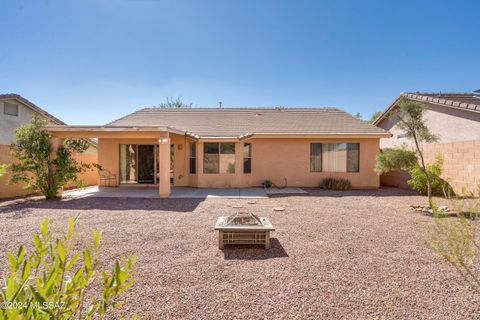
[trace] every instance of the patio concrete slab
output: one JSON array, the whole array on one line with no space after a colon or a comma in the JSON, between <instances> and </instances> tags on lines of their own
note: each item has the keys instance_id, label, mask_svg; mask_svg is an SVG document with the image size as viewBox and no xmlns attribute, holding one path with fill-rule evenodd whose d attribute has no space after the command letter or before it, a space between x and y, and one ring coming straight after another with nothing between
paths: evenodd
<instances>
[{"instance_id":1,"label":"patio concrete slab","mask_svg":"<svg viewBox=\"0 0 480 320\"><path fill-rule=\"evenodd\" d=\"M289 187L287 188L270 188L266 189L266 194L269 195L275 195L294 194L308 194L308 192L300 188L296 187Z\"/></svg>"},{"instance_id":2,"label":"patio concrete slab","mask_svg":"<svg viewBox=\"0 0 480 320\"><path fill-rule=\"evenodd\" d=\"M82 189L77 189L65 191L63 195L64 198L104 197L107 198L159 198L158 187L103 187L93 186ZM203 188L175 187L172 191L170 198L223 198L221 199L230 198L268 198L268 197L263 188L253 188L237 189L231 188L225 189Z\"/></svg>"}]
</instances>

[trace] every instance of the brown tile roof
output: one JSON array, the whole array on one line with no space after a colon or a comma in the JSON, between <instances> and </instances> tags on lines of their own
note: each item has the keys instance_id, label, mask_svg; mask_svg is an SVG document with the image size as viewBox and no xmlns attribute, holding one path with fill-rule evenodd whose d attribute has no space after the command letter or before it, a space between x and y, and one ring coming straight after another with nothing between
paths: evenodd
<instances>
[{"instance_id":1,"label":"brown tile roof","mask_svg":"<svg viewBox=\"0 0 480 320\"><path fill-rule=\"evenodd\" d=\"M3 100L7 100L14 99L24 104L28 107L40 114L51 120L54 123L60 125L67 125L62 121L60 120L41 108L36 105L30 101L17 94L10 93L8 94L0 94L0 101Z\"/></svg>"},{"instance_id":2,"label":"brown tile roof","mask_svg":"<svg viewBox=\"0 0 480 320\"><path fill-rule=\"evenodd\" d=\"M107 124L105 127L117 127L166 126L186 132L198 137L240 137L252 134L358 134L387 135L387 131L355 118L346 112L333 108L191 108L177 109L145 108Z\"/></svg>"},{"instance_id":3,"label":"brown tile roof","mask_svg":"<svg viewBox=\"0 0 480 320\"><path fill-rule=\"evenodd\" d=\"M426 103L433 105L437 105L474 112L480 113L480 96L476 91L473 93L424 93L420 92L408 93L401 93L399 97L375 120L374 125L378 125L390 112L394 108L401 97L405 97L409 99Z\"/></svg>"}]
</instances>

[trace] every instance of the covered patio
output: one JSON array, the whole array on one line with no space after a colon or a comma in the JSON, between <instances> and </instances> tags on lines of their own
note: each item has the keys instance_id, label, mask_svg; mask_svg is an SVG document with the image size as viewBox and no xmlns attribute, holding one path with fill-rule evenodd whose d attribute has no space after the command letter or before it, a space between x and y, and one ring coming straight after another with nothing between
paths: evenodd
<instances>
[{"instance_id":1,"label":"covered patio","mask_svg":"<svg viewBox=\"0 0 480 320\"><path fill-rule=\"evenodd\" d=\"M172 187L171 190L170 198L194 198L201 199L212 198L235 199L257 199L268 198L267 192L262 188L224 188L220 189L216 188L202 188L180 187ZM158 187L105 187L93 186L82 189L77 189L65 191L63 194L63 198L83 198L87 197L102 198L159 198Z\"/></svg>"}]
</instances>

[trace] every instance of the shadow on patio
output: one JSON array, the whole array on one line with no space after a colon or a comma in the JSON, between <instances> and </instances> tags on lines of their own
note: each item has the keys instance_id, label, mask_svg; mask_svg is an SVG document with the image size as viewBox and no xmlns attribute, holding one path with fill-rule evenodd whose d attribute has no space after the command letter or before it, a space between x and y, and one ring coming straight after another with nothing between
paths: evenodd
<instances>
[{"instance_id":1,"label":"shadow on patio","mask_svg":"<svg viewBox=\"0 0 480 320\"><path fill-rule=\"evenodd\" d=\"M271 238L271 248L267 250L263 248L257 246L249 245L232 245L222 250L224 254L224 260L263 260L275 258L284 258L289 257L286 251L281 244L277 238Z\"/></svg>"},{"instance_id":2,"label":"shadow on patio","mask_svg":"<svg viewBox=\"0 0 480 320\"><path fill-rule=\"evenodd\" d=\"M156 198L103 198L87 197L85 198L70 198L58 200L50 200L40 199L28 200L14 204L0 207L0 214L29 211L27 209L41 209L64 210L93 210L91 209L102 210L124 211L131 210L160 211L185 212L193 212L204 199L172 199L168 198L164 199Z\"/></svg>"}]
</instances>

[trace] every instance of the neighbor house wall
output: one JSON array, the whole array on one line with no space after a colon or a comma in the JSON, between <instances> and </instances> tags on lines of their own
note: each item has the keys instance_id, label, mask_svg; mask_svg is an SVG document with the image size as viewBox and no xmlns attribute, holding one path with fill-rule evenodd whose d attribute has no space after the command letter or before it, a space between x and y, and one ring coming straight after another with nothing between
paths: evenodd
<instances>
[{"instance_id":1,"label":"neighbor house wall","mask_svg":"<svg viewBox=\"0 0 480 320\"><path fill-rule=\"evenodd\" d=\"M422 143L421 147L424 153L426 162L430 163L434 162L437 155L441 155L443 159L443 169L442 178L449 182L455 192L459 194L466 192L478 192L478 187L480 183L480 113L429 104L425 104L426 108L424 119L427 126L439 139L437 143ZM381 148L406 146L410 149L414 147L413 140L403 137L403 132L393 119L385 119L377 125L393 134L391 139L380 139ZM381 185L409 188L407 181L410 177L407 171L396 171L381 175Z\"/></svg>"},{"instance_id":2,"label":"neighbor house wall","mask_svg":"<svg viewBox=\"0 0 480 320\"><path fill-rule=\"evenodd\" d=\"M38 113L22 103L14 99L0 101L0 165L13 163L17 160L11 154L9 145L16 140L15 130L19 127L28 124ZM11 175L7 173L6 175L0 178L0 198L6 198L24 196L32 193L23 189L23 184L11 185L6 185ZM87 163L96 163L97 159L97 152L95 147L91 146L84 154L75 154L74 157L77 161ZM78 177L83 180L88 185L92 185L97 184L97 180L98 174L96 170L89 170ZM8 115L4 114L4 103L7 102L18 106L18 116ZM71 184L66 187L74 187L76 184ZM53 124L50 120L48 124Z\"/></svg>"}]
</instances>

